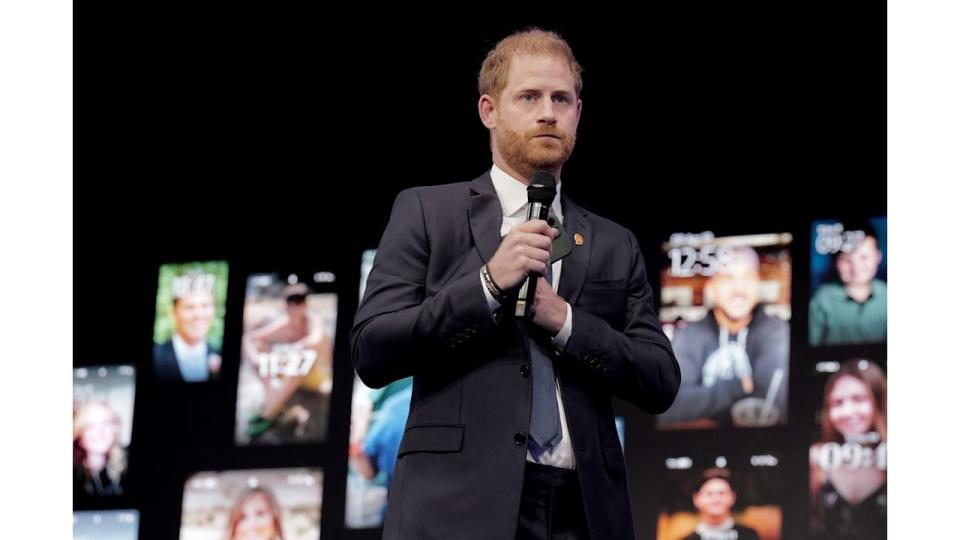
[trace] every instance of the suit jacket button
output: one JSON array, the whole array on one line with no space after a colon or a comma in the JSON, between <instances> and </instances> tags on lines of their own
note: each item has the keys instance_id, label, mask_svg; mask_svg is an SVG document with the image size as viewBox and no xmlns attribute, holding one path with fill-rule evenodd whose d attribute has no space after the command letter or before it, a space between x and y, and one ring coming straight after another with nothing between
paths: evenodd
<instances>
[{"instance_id":1,"label":"suit jacket button","mask_svg":"<svg viewBox=\"0 0 960 540\"><path fill-rule=\"evenodd\" d=\"M529 377L530 372L530 368L526 365L522 365L520 368L520 375L525 378Z\"/></svg>"},{"instance_id":2,"label":"suit jacket button","mask_svg":"<svg viewBox=\"0 0 960 540\"><path fill-rule=\"evenodd\" d=\"M522 432L517 432L514 437L514 442L515 446L520 447L525 447L527 439L527 435Z\"/></svg>"}]
</instances>

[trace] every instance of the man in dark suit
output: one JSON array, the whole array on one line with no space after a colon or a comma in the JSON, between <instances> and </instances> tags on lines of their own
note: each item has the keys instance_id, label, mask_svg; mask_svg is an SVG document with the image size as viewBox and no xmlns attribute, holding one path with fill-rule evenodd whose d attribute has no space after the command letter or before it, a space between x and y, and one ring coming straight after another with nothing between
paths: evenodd
<instances>
[{"instance_id":1,"label":"man in dark suit","mask_svg":"<svg viewBox=\"0 0 960 540\"><path fill-rule=\"evenodd\" d=\"M580 68L565 41L555 34L532 29L503 39L490 53L481 68L479 114L490 133L494 165L489 172L470 182L405 190L398 195L377 253L351 335L353 362L363 382L374 388L412 374L414 381L410 410L391 488L385 539L634 538L625 467L612 410L613 395L655 414L668 409L677 393L680 372L668 340L660 328L637 239L627 229L578 207L560 192L550 207L576 244L567 258L551 263L552 241L558 233L543 221L525 222L528 179L539 169L560 177L561 168L573 149L581 108ZM514 318L516 292L529 273L539 274L532 320Z\"/></svg>"},{"instance_id":2,"label":"man in dark suit","mask_svg":"<svg viewBox=\"0 0 960 540\"><path fill-rule=\"evenodd\" d=\"M219 372L221 361L219 353L207 339L215 314L215 301L212 285L210 288L200 287L188 288L175 286L172 315L174 323L174 334L169 341L154 346L154 374L157 379L166 382L204 382Z\"/></svg>"}]
</instances>

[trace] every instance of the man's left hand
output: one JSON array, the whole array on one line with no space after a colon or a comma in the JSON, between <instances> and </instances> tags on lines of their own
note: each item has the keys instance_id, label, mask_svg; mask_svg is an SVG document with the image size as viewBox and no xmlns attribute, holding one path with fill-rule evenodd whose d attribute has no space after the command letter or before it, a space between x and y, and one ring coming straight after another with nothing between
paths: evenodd
<instances>
[{"instance_id":1,"label":"man's left hand","mask_svg":"<svg viewBox=\"0 0 960 540\"><path fill-rule=\"evenodd\" d=\"M537 280L537 288L534 301L532 322L547 331L550 336L555 336L561 329L566 321L567 313L567 302L555 292L550 284L542 277Z\"/></svg>"}]
</instances>

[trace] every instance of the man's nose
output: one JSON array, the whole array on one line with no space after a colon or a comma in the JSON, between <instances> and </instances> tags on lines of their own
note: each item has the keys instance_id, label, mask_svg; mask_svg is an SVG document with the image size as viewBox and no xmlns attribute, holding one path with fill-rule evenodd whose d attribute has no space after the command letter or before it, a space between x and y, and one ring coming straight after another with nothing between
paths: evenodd
<instances>
[{"instance_id":1,"label":"man's nose","mask_svg":"<svg viewBox=\"0 0 960 540\"><path fill-rule=\"evenodd\" d=\"M541 101L543 105L541 106L538 121L541 122L551 124L551 125L556 124L556 115L553 102L551 99L545 99Z\"/></svg>"}]
</instances>

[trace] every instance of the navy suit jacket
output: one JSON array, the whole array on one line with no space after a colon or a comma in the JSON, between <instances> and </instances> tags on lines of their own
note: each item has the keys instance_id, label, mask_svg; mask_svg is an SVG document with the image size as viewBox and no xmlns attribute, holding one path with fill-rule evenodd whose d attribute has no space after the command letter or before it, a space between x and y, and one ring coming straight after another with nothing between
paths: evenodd
<instances>
[{"instance_id":1,"label":"navy suit jacket","mask_svg":"<svg viewBox=\"0 0 960 540\"><path fill-rule=\"evenodd\" d=\"M568 233L584 239L564 261L558 292L573 308L572 334L561 352L537 328L514 320L511 305L491 316L478 272L499 247L502 210L488 173L471 182L407 189L398 195L372 267L351 334L352 360L361 379L373 388L413 375L411 407L391 487L384 539L514 539L524 473L532 397L528 337L541 340L553 355L592 539L630 539L634 538L624 459L611 410L614 395L656 414L668 409L677 394L681 374L669 341L660 328L637 239L629 230L580 208L564 196L561 201Z\"/></svg>"},{"instance_id":2,"label":"navy suit jacket","mask_svg":"<svg viewBox=\"0 0 960 540\"><path fill-rule=\"evenodd\" d=\"M160 381L167 382L184 382L183 377L178 364L172 339L154 346L154 361L153 365L155 378ZM218 354L218 351L214 349L212 345L208 342L207 346L208 354L207 352L208 360L211 355ZM212 373L208 381L214 378Z\"/></svg>"}]
</instances>

